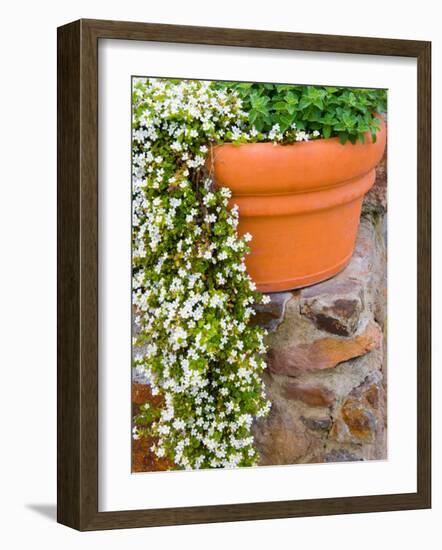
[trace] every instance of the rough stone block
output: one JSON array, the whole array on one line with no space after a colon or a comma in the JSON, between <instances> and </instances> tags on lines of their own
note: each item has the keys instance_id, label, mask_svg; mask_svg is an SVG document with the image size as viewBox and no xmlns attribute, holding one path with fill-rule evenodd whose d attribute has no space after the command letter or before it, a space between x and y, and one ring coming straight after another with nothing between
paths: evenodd
<instances>
[{"instance_id":1,"label":"rough stone block","mask_svg":"<svg viewBox=\"0 0 442 550\"><path fill-rule=\"evenodd\" d=\"M372 350L380 347L382 339L382 333L378 325L372 321L364 328L361 333L349 338L327 337L321 337L309 343L302 343L290 346L278 348L271 348L268 353L268 367L274 373L295 376L309 370L319 370L332 368L340 363L367 353Z\"/></svg>"},{"instance_id":2,"label":"rough stone block","mask_svg":"<svg viewBox=\"0 0 442 550\"><path fill-rule=\"evenodd\" d=\"M280 292L269 294L270 302L267 304L255 304L254 308L256 313L252 318L252 322L255 326L257 324L270 332L275 330L280 325L283 320L285 312L286 304L292 297L292 292Z\"/></svg>"},{"instance_id":3,"label":"rough stone block","mask_svg":"<svg viewBox=\"0 0 442 550\"><path fill-rule=\"evenodd\" d=\"M327 416L321 417L309 417L301 416L300 419L308 429L316 431L321 430L329 430L332 424L331 418Z\"/></svg>"},{"instance_id":4,"label":"rough stone block","mask_svg":"<svg viewBox=\"0 0 442 550\"><path fill-rule=\"evenodd\" d=\"M300 303L300 312L304 315L312 320L319 329L334 334L344 336L350 336L356 332L364 308L363 297L363 288L361 282L356 279L349 279L327 281L303 290L301 294Z\"/></svg>"},{"instance_id":5,"label":"rough stone block","mask_svg":"<svg viewBox=\"0 0 442 550\"><path fill-rule=\"evenodd\" d=\"M316 434L307 428L301 420L289 410L281 408L274 404L268 417L255 422L253 429L254 439L260 455L259 465L291 464L322 461L322 453L324 446L324 441L320 433Z\"/></svg>"},{"instance_id":6,"label":"rough stone block","mask_svg":"<svg viewBox=\"0 0 442 550\"><path fill-rule=\"evenodd\" d=\"M386 458L386 396L381 373L375 372L369 376L347 396L337 413L330 432L330 438L340 443L346 443L359 444L364 443L375 444L375 458Z\"/></svg>"},{"instance_id":7,"label":"rough stone block","mask_svg":"<svg viewBox=\"0 0 442 550\"><path fill-rule=\"evenodd\" d=\"M327 407L333 404L335 397L334 393L325 386L319 383L302 383L295 381L289 381L284 387L283 394L286 399L294 399L299 400L313 407Z\"/></svg>"}]
</instances>

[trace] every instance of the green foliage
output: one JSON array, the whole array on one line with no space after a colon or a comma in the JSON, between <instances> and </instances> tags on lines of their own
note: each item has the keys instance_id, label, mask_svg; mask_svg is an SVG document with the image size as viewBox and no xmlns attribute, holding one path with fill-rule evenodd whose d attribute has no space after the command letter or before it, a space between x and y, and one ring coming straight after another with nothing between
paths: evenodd
<instances>
[{"instance_id":1,"label":"green foliage","mask_svg":"<svg viewBox=\"0 0 442 550\"><path fill-rule=\"evenodd\" d=\"M133 438L150 435L155 441L151 449L158 457L167 457L180 469L214 468L256 465L258 458L251 429L253 419L267 414L270 408L261 376L265 366L264 331L248 322L254 313L253 304L268 301L268 297L259 294L247 273L244 260L251 235L237 235L238 208L229 208L230 189L215 187L206 165L210 143L243 138L241 127L246 118L236 94L213 88L209 82L134 79L133 94L132 188L133 198L132 270L136 333L134 340L134 366L150 384L152 395L161 395L163 406L158 410L149 405L143 407L134 419Z\"/></svg>"},{"instance_id":2,"label":"green foliage","mask_svg":"<svg viewBox=\"0 0 442 550\"><path fill-rule=\"evenodd\" d=\"M146 428L150 427L152 423L160 417L160 408L154 408L150 403L144 403L140 408L139 414L134 416L134 423L139 429Z\"/></svg>"},{"instance_id":3,"label":"green foliage","mask_svg":"<svg viewBox=\"0 0 442 550\"><path fill-rule=\"evenodd\" d=\"M379 128L379 120L374 114L385 112L387 99L386 90L378 89L369 89L310 86L277 84L218 82L216 86L237 92L242 101L242 107L248 114L249 125L254 126L259 133L269 133L277 124L284 135L284 142L296 141L296 131L302 131L325 138L338 137L342 143L359 141L364 142L366 132L370 133L374 142Z\"/></svg>"}]
</instances>

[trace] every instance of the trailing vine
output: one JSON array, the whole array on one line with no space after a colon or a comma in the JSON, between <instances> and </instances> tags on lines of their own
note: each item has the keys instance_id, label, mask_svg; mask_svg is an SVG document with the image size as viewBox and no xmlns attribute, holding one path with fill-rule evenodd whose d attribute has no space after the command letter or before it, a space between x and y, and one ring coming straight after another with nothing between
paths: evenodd
<instances>
[{"instance_id":1,"label":"trailing vine","mask_svg":"<svg viewBox=\"0 0 442 550\"><path fill-rule=\"evenodd\" d=\"M145 374L154 395L160 393L165 403L159 411L146 404L135 419L134 436L153 435L158 439L151 449L158 457L168 457L180 468L234 467L255 465L258 459L251 430L254 417L266 415L270 407L260 375L266 366L262 356L265 351L263 330L250 324L254 302L265 302L269 298L256 292L254 284L247 274L244 259L251 235L237 236L238 209L228 209L229 189L215 187L206 166L210 143L247 137L244 128L247 119L237 95L216 89L206 82L140 79L133 83L133 303L137 311L134 366Z\"/></svg>"}]
</instances>

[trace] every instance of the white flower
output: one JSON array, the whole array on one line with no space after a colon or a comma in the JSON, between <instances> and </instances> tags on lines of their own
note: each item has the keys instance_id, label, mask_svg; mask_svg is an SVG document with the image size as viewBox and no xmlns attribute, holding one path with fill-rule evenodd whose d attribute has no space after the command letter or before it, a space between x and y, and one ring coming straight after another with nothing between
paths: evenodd
<instances>
[{"instance_id":1,"label":"white flower","mask_svg":"<svg viewBox=\"0 0 442 550\"><path fill-rule=\"evenodd\" d=\"M181 151L182 149L182 144L180 142L176 141L169 146L174 150L177 151Z\"/></svg>"},{"instance_id":2,"label":"white flower","mask_svg":"<svg viewBox=\"0 0 442 550\"><path fill-rule=\"evenodd\" d=\"M308 141L310 138L309 134L307 132L300 130L296 132L295 137L296 141Z\"/></svg>"},{"instance_id":3,"label":"white flower","mask_svg":"<svg viewBox=\"0 0 442 550\"><path fill-rule=\"evenodd\" d=\"M185 343L185 342L187 338L187 332L180 327L177 327L174 331L171 336L172 341L173 341L178 344L180 344Z\"/></svg>"},{"instance_id":4,"label":"white flower","mask_svg":"<svg viewBox=\"0 0 442 550\"><path fill-rule=\"evenodd\" d=\"M270 131L268 135L268 138L272 141L282 141L283 137L283 133L280 130L280 126L279 124L275 124Z\"/></svg>"},{"instance_id":5,"label":"white flower","mask_svg":"<svg viewBox=\"0 0 442 550\"><path fill-rule=\"evenodd\" d=\"M221 195L225 198L230 198L232 195L232 193L230 189L226 187L222 187L220 190Z\"/></svg>"},{"instance_id":6,"label":"white flower","mask_svg":"<svg viewBox=\"0 0 442 550\"><path fill-rule=\"evenodd\" d=\"M203 198L203 202L205 206L209 206L213 201L215 199L215 195L213 193L210 192Z\"/></svg>"},{"instance_id":7,"label":"white flower","mask_svg":"<svg viewBox=\"0 0 442 550\"><path fill-rule=\"evenodd\" d=\"M214 294L210 300L210 306L216 308L214 307L219 307L223 305L224 301L224 297L218 294Z\"/></svg>"},{"instance_id":8,"label":"white flower","mask_svg":"<svg viewBox=\"0 0 442 550\"><path fill-rule=\"evenodd\" d=\"M155 454L160 458L164 456L165 452L164 448L160 447L159 447L155 449Z\"/></svg>"},{"instance_id":9,"label":"white flower","mask_svg":"<svg viewBox=\"0 0 442 550\"><path fill-rule=\"evenodd\" d=\"M253 416L264 414L268 407L260 375L266 364L258 355L265 352L263 337L259 331L249 340L248 334L258 330L248 325L248 319L253 313L253 284L247 275L244 260L245 244L251 236L238 237L236 230L239 218L238 206L228 209L231 192L228 188L215 189L211 177L200 178L198 191L195 186L197 170L206 165L210 144L226 138L247 141L259 135L256 129L246 127L247 117L236 94L221 90L203 81L136 78L134 84L133 176L133 303L137 310L134 320L139 334L134 337L134 367L151 386L152 395L161 395L164 402L159 415L148 428L157 441L151 449L158 457L167 456L180 468L227 467L256 463L257 457L251 453L253 438L243 433L248 430ZM243 396L252 394L254 399L246 398L254 414L244 413ZM147 428L134 426L133 437L138 437ZM216 400L220 396L228 400L220 411ZM194 442L205 448L195 456ZM279 139L278 128L274 128L275 138Z\"/></svg>"},{"instance_id":10,"label":"white flower","mask_svg":"<svg viewBox=\"0 0 442 550\"><path fill-rule=\"evenodd\" d=\"M182 430L184 429L186 424L185 423L184 421L180 419L175 419L173 423L173 427L177 430Z\"/></svg>"},{"instance_id":11,"label":"white flower","mask_svg":"<svg viewBox=\"0 0 442 550\"><path fill-rule=\"evenodd\" d=\"M170 432L170 428L167 424L165 425L160 425L158 429L159 433L165 435L169 434Z\"/></svg>"}]
</instances>

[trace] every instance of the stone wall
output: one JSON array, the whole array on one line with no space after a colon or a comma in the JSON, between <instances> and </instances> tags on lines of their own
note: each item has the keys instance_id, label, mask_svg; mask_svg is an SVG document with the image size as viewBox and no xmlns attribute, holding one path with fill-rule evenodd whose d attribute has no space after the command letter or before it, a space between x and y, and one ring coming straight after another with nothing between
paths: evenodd
<instances>
[{"instance_id":1,"label":"stone wall","mask_svg":"<svg viewBox=\"0 0 442 550\"><path fill-rule=\"evenodd\" d=\"M387 288L386 283L386 157L377 168L376 184L365 199L354 256L344 271L327 281L296 291L271 294L271 303L257 306L256 322L268 329L268 368L264 379L272 408L268 417L254 423L254 433L262 465L349 461L387 458L386 349Z\"/></svg>"}]
</instances>

